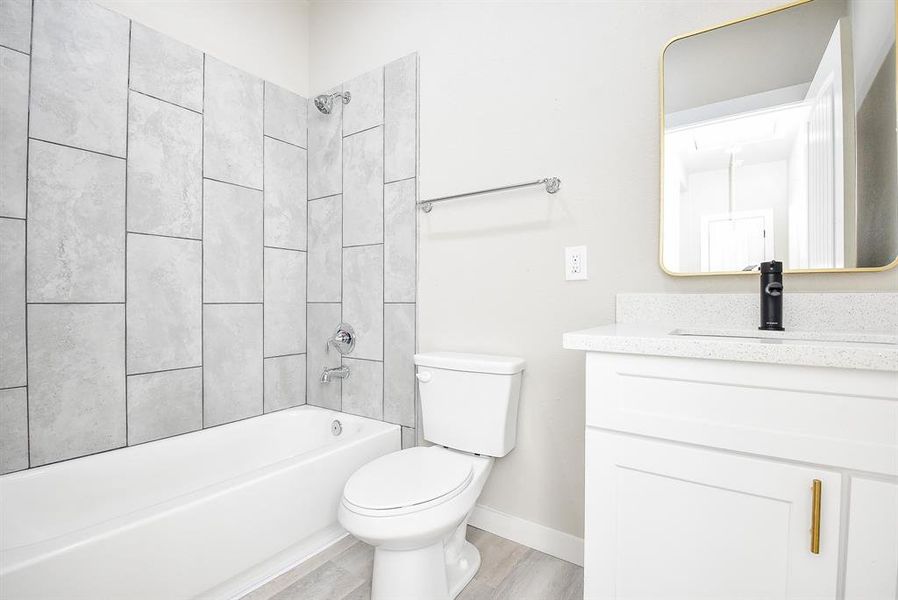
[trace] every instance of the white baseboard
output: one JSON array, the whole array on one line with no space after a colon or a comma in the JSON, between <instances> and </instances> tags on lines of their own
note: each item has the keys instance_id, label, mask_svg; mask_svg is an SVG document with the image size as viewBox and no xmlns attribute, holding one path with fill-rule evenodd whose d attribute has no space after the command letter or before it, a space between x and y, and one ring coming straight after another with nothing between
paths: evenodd
<instances>
[{"instance_id":1,"label":"white baseboard","mask_svg":"<svg viewBox=\"0 0 898 600\"><path fill-rule=\"evenodd\" d=\"M482 505L476 505L469 520L470 525L572 563L583 566L584 543L582 538L504 513Z\"/></svg>"}]
</instances>

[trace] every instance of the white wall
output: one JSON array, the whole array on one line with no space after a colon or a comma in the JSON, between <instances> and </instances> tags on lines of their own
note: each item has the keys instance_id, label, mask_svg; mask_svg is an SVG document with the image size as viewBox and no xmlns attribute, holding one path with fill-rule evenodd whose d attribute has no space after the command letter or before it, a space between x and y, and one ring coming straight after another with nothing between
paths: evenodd
<instances>
[{"instance_id":1,"label":"white wall","mask_svg":"<svg viewBox=\"0 0 898 600\"><path fill-rule=\"evenodd\" d=\"M303 0L94 0L99 4L107 7L257 76L304 96L308 96L309 72L309 34L308 29L309 3Z\"/></svg>"},{"instance_id":2,"label":"white wall","mask_svg":"<svg viewBox=\"0 0 898 600\"><path fill-rule=\"evenodd\" d=\"M421 198L547 176L561 176L564 189L555 196L525 191L449 203L420 218L419 291L419 348L520 354L527 359L517 449L497 463L481 502L498 510L576 535L582 535L584 391L583 354L561 349L562 332L613 321L615 292L755 292L755 277L672 278L658 267L659 186L658 75L659 51L671 37L782 3L778 0L737 2L673 1L566 3L376 2L314 2L311 9L311 90L322 90L409 52L420 51ZM898 271L871 274L786 276L787 290L898 290ZM580 244L590 248L589 282L563 281L563 246Z\"/></svg>"}]
</instances>

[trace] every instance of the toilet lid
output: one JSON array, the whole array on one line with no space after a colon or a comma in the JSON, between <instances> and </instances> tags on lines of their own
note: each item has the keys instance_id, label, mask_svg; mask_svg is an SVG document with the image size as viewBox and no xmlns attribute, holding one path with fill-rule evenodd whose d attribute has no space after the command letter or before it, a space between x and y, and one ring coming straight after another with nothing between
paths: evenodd
<instances>
[{"instance_id":1,"label":"toilet lid","mask_svg":"<svg viewBox=\"0 0 898 600\"><path fill-rule=\"evenodd\" d=\"M465 456L436 447L415 447L385 455L363 466L352 475L345 486L344 497L347 501L359 507L370 509L385 510L407 507L432 501L448 494L469 483L473 476L471 462Z\"/></svg>"}]
</instances>

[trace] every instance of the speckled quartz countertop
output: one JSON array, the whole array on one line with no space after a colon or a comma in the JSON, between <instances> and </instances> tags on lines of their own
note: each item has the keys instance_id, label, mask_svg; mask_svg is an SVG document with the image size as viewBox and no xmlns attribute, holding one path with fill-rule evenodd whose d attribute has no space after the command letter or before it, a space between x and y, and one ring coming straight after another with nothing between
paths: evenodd
<instances>
[{"instance_id":1,"label":"speckled quartz countertop","mask_svg":"<svg viewBox=\"0 0 898 600\"><path fill-rule=\"evenodd\" d=\"M719 329L702 332L690 330L690 335L676 335L671 332L687 329L655 324L645 325L620 323L563 334L563 345L565 349L628 354L649 355L811 366L888 371L898 372L898 344L892 343L895 338L887 334L863 336L828 332L824 335L808 331L762 332L747 330ZM759 337L722 337L725 335L753 336ZM863 340L859 341L837 341L841 336L846 340ZM826 339L813 339L818 336Z\"/></svg>"}]
</instances>

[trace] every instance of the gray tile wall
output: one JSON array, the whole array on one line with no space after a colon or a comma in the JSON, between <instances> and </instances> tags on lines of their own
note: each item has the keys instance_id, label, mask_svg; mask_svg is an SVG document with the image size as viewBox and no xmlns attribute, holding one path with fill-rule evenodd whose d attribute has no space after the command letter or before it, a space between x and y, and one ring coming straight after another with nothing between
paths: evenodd
<instances>
[{"instance_id":1,"label":"gray tile wall","mask_svg":"<svg viewBox=\"0 0 898 600\"><path fill-rule=\"evenodd\" d=\"M323 115L309 102L308 303L307 320L308 366L306 381L308 403L402 425L402 446L415 445L417 421L413 356L415 351L417 148L417 55L411 55L353 79L328 92L349 91L353 99L345 106L337 102L330 115ZM342 320L353 327L357 335L357 345L352 353L341 358L335 351L325 352L325 343ZM321 370L342 364L352 370L348 380L320 384Z\"/></svg>"},{"instance_id":2,"label":"gray tile wall","mask_svg":"<svg viewBox=\"0 0 898 600\"><path fill-rule=\"evenodd\" d=\"M307 146L306 99L239 70L113 12L83 0L1 0L0 5L0 409L0 474L179 434L306 403ZM336 247L330 253L340 259L339 228Z\"/></svg>"},{"instance_id":3,"label":"gray tile wall","mask_svg":"<svg viewBox=\"0 0 898 600\"><path fill-rule=\"evenodd\" d=\"M401 424L403 446L414 445L417 425L413 355L415 349L417 146L417 58L414 54L351 80L333 91L351 91L352 101L323 116L310 101L85 0L1 0L0 5L0 299L0 474L181 434L306 403ZM349 322L359 335L356 350L344 358L324 345L341 321ZM321 370L345 364L353 371L349 380L320 384Z\"/></svg>"}]
</instances>

